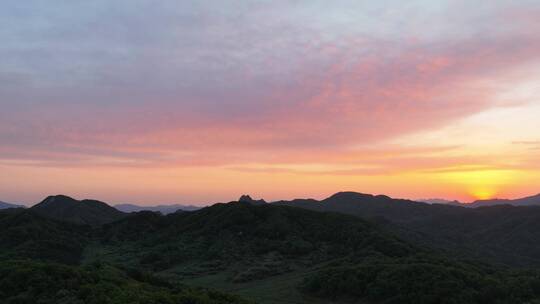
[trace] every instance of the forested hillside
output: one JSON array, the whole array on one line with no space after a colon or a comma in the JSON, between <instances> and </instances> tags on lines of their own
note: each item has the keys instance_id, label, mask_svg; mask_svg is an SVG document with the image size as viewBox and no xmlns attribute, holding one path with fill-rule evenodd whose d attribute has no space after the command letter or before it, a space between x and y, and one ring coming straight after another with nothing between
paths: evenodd
<instances>
[{"instance_id":1,"label":"forested hillside","mask_svg":"<svg viewBox=\"0 0 540 304\"><path fill-rule=\"evenodd\" d=\"M343 302L392 303L528 303L540 297L540 278L535 270L522 271L484 262L465 254L457 257L421 243L427 238L414 242L401 240L386 221L370 222L355 216L331 212L312 211L294 207L269 204L253 204L245 201L217 204L197 211L176 213L165 216L154 212L133 213L103 225L84 225L52 218L31 210L11 209L0 212L0 247L4 261L0 268L16 286L1 288L2 295L13 303L26 303L32 299L38 299L45 303L92 303L101 296L106 297L105 303L225 303L239 303L240 298L198 288L203 287L241 296L246 299L262 303L339 303ZM445 228L442 224L432 233L442 233ZM410 223L419 223L420 211ZM55 282L34 284L31 280ZM498 214L486 215L486 220Z\"/></svg>"},{"instance_id":2,"label":"forested hillside","mask_svg":"<svg viewBox=\"0 0 540 304\"><path fill-rule=\"evenodd\" d=\"M395 199L385 196L379 196L350 192L341 192L321 201L307 200L279 201L273 204L298 207L323 212L332 211L356 216L376 223L380 227L392 232L409 241L424 246L450 251L452 255L471 257L496 263L519 267L540 266L540 210L538 206L519 207L507 205L473 208L436 204L431 204Z\"/></svg>"}]
</instances>

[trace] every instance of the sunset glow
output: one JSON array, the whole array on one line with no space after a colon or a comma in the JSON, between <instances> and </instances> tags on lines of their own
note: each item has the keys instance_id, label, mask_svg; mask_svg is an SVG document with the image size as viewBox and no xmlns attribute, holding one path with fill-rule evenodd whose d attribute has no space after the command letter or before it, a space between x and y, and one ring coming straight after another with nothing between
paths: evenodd
<instances>
[{"instance_id":1,"label":"sunset glow","mask_svg":"<svg viewBox=\"0 0 540 304\"><path fill-rule=\"evenodd\" d=\"M473 5L467 1L346 1L307 1L302 5L289 1L234 1L220 4L213 1L99 1L67 2L59 8L42 1L7 1L0 12L0 182L0 200L32 204L51 194L64 193L78 198L93 197L112 202L201 204L232 200L244 193L271 200L305 197L323 198L337 191L348 190L407 198L447 198L468 202L479 199L520 197L540 192L540 5L539 1L488 1Z\"/></svg>"},{"instance_id":2,"label":"sunset glow","mask_svg":"<svg viewBox=\"0 0 540 304\"><path fill-rule=\"evenodd\" d=\"M474 192L471 193L476 199L481 200L485 200L494 198L495 191L492 189L483 188L479 188L472 191Z\"/></svg>"}]
</instances>

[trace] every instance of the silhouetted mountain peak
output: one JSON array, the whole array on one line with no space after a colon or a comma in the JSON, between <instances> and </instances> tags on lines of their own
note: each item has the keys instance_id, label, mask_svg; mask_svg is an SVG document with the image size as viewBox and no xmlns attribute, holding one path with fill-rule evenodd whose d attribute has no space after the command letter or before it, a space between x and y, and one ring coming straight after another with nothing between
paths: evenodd
<instances>
[{"instance_id":1,"label":"silhouetted mountain peak","mask_svg":"<svg viewBox=\"0 0 540 304\"><path fill-rule=\"evenodd\" d=\"M51 205L60 204L66 205L70 204L74 204L78 203L78 201L68 196L64 195L56 195L52 196L49 196L43 200L43 201L33 207L38 207L38 206L42 207Z\"/></svg>"},{"instance_id":2,"label":"silhouetted mountain peak","mask_svg":"<svg viewBox=\"0 0 540 304\"><path fill-rule=\"evenodd\" d=\"M327 198L323 201L343 201L348 200L346 201L364 199L369 198L373 198L374 196L370 194L367 194L349 191L344 191L342 192L338 192Z\"/></svg>"},{"instance_id":3,"label":"silhouetted mountain peak","mask_svg":"<svg viewBox=\"0 0 540 304\"><path fill-rule=\"evenodd\" d=\"M264 199L256 200L252 199L250 195L242 195L238 200L238 202L242 203L246 203L254 205L259 205L266 204L266 202Z\"/></svg>"},{"instance_id":4,"label":"silhouetted mountain peak","mask_svg":"<svg viewBox=\"0 0 540 304\"><path fill-rule=\"evenodd\" d=\"M239 198L238 202L249 202L253 201L253 200L250 195L243 195Z\"/></svg>"},{"instance_id":5,"label":"silhouetted mountain peak","mask_svg":"<svg viewBox=\"0 0 540 304\"><path fill-rule=\"evenodd\" d=\"M375 195L349 191L345 192L339 192L323 200L323 202L330 203L347 203L368 202L386 202L397 201L388 196L384 195Z\"/></svg>"},{"instance_id":6,"label":"silhouetted mountain peak","mask_svg":"<svg viewBox=\"0 0 540 304\"><path fill-rule=\"evenodd\" d=\"M66 195L57 195L53 196L50 196L29 209L45 217L56 219L79 224L98 225L111 222L121 218L125 215L124 213L119 211L103 202L95 200L85 200L79 201Z\"/></svg>"}]
</instances>

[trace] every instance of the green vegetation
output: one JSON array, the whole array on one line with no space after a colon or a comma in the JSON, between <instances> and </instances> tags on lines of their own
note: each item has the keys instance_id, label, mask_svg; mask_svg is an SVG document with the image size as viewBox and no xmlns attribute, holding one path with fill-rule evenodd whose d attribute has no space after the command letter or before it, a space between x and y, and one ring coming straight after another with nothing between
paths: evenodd
<instances>
[{"instance_id":1,"label":"green vegetation","mask_svg":"<svg viewBox=\"0 0 540 304\"><path fill-rule=\"evenodd\" d=\"M540 207L536 206L527 207L499 206L476 208L469 208L447 205L421 203L412 201L395 199L385 196L379 196L350 192L341 192L321 201L307 200L282 201L276 204L296 207L323 212L338 212L344 214L353 215L377 223L378 226L398 235L402 239L426 247L441 249L450 253L454 256L469 257L514 267L540 267Z\"/></svg>"},{"instance_id":2,"label":"green vegetation","mask_svg":"<svg viewBox=\"0 0 540 304\"><path fill-rule=\"evenodd\" d=\"M239 298L214 291L199 290L179 285L175 286L151 275L133 271L129 272L123 272L113 267L102 265L88 265L84 267L65 266L51 263L43 263L24 261L5 261L0 264L0 299L7 304L32 304L36 303L45 304L123 304L127 303L140 304L208 304L249 303Z\"/></svg>"},{"instance_id":3,"label":"green vegetation","mask_svg":"<svg viewBox=\"0 0 540 304\"><path fill-rule=\"evenodd\" d=\"M343 263L332 267L328 267L309 277L303 282L303 289L307 292L326 298L333 299L347 298L352 299L361 299L374 303L416 304L420 303L459 304L466 303L497 304L530 303L531 300L540 298L540 277L538 273L512 272L508 270L502 270L484 265L480 266L473 263L450 261L432 256L415 256L405 259L369 259L355 263Z\"/></svg>"},{"instance_id":4,"label":"green vegetation","mask_svg":"<svg viewBox=\"0 0 540 304\"><path fill-rule=\"evenodd\" d=\"M196 212L175 214L164 217L150 212L140 213L115 223L103 226L97 233L109 258L120 255L118 259L131 262L130 266L144 267L156 271L163 270L182 263L196 261L208 263L210 268L241 263L248 264L249 268L236 279L241 280L279 273L299 265L306 266L353 254L365 256L379 255L388 256L404 256L416 249L412 246L376 229L371 224L354 217L330 213L320 213L296 208L268 206L255 206L240 203L216 204ZM129 259L121 258L126 251L137 253Z\"/></svg>"},{"instance_id":5,"label":"green vegetation","mask_svg":"<svg viewBox=\"0 0 540 304\"><path fill-rule=\"evenodd\" d=\"M304 303L408 303L433 304L446 303L475 304L537 303L540 298L540 275L534 270L523 271L456 257L418 245L428 243L429 235L403 227L404 221L397 224L387 221L379 221L386 229L354 216L328 212L318 212L287 206L236 203L216 205L193 212L183 212L165 216L150 212L141 212L123 216L120 220L98 226L76 224L71 221L59 221L32 210L0 210L0 257L5 260L0 265L0 298L11 303L245 303L242 299L227 294L234 294L265 304ZM519 251L521 242L533 240L522 225L517 225L515 215L509 212L508 221L501 221L500 230L514 222L515 228L507 235L513 239ZM441 221L439 225L431 224L442 236L459 235L447 221ZM404 241L387 231L393 231L412 240L417 238L418 244ZM415 216L409 223L428 223L439 215L421 221ZM535 217L529 214L525 223L533 226ZM486 216L480 223L491 222L490 216ZM463 223L468 226L470 219L464 216ZM461 233L461 239L466 240L466 234Z\"/></svg>"},{"instance_id":6,"label":"green vegetation","mask_svg":"<svg viewBox=\"0 0 540 304\"><path fill-rule=\"evenodd\" d=\"M4 259L15 258L28 258L40 260L52 261L69 264L75 264L79 263L82 253L88 242L90 233L90 228L69 223L48 219L38 215L29 210L17 209L18 210L4 211L0 212L0 258Z\"/></svg>"}]
</instances>

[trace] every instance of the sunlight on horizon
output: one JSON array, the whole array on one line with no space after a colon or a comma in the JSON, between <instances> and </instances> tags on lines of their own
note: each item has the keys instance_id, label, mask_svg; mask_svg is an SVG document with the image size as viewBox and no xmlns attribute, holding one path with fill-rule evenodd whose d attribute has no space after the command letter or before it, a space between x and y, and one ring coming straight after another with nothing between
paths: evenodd
<instances>
[{"instance_id":1,"label":"sunlight on horizon","mask_svg":"<svg viewBox=\"0 0 540 304\"><path fill-rule=\"evenodd\" d=\"M465 170L461 171L456 169L456 171L440 173L441 178L445 180L449 183L455 184L459 187L463 189L472 197L479 200L483 200L497 198L497 195L507 192L510 189L517 184L526 179L529 174L527 172L518 170Z\"/></svg>"}]
</instances>

